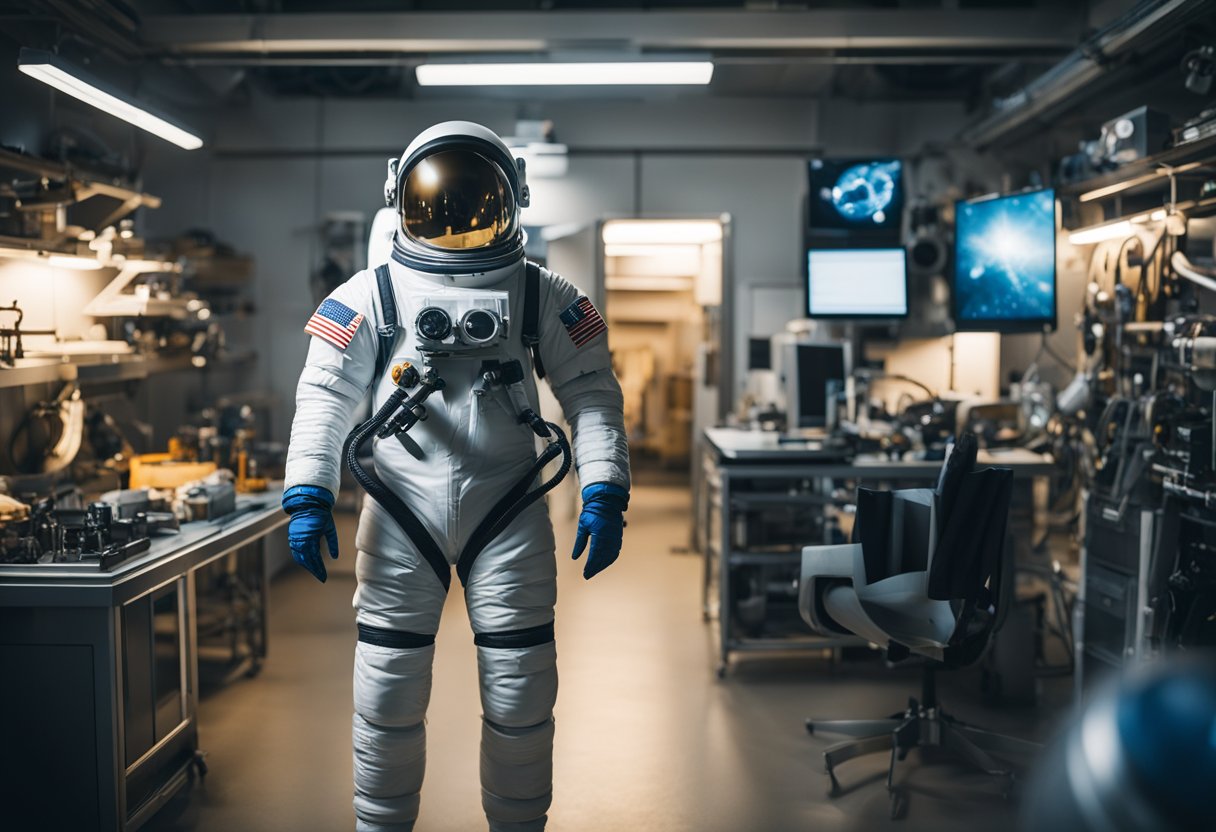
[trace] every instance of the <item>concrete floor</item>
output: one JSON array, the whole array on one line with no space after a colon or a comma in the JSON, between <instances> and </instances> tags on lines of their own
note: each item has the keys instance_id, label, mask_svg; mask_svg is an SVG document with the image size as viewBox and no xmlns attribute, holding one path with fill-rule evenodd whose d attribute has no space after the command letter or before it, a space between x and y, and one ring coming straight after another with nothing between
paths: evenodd
<instances>
[{"instance_id":1,"label":"concrete floor","mask_svg":"<svg viewBox=\"0 0 1216 832\"><path fill-rule=\"evenodd\" d=\"M745 658L724 682L716 680L713 629L701 621L699 558L678 553L688 537L689 497L686 487L638 485L631 502L625 552L614 567L588 583L567 557L574 531L569 523L557 528L561 589L557 615L560 682L555 757L555 794L549 829L594 832L601 830L755 830L974 829L981 812L986 832L1014 828L1014 809L986 779L944 763L926 764L914 753L899 771L911 794L907 820L891 823L884 786L885 754L849 762L839 772L846 794L830 800L819 754L829 741L803 732L804 716L879 717L901 709L919 684L916 670L891 670L875 659L839 664L803 657ZM259 678L237 682L204 698L200 707L201 745L208 753L209 777L177 797L145 828L153 832L220 830L309 832L352 828L350 730L353 577L341 571L323 586L294 568L272 586L270 656ZM428 765L418 832L451 832L484 829L478 785L479 711L474 647L460 592L451 592L439 636L428 730ZM993 709L982 705L974 676L943 681L942 699L958 717L1023 736L1041 736L1051 728L1047 710ZM353 522L345 521L343 559L353 555Z\"/></svg>"}]
</instances>

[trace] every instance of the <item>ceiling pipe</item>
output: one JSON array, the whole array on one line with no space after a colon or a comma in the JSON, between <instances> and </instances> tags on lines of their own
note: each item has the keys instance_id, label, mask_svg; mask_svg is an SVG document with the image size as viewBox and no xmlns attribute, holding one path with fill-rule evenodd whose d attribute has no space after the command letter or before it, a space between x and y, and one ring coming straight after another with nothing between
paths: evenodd
<instances>
[{"instance_id":1,"label":"ceiling pipe","mask_svg":"<svg viewBox=\"0 0 1216 832\"><path fill-rule=\"evenodd\" d=\"M1158 41L1184 25L1193 17L1210 9L1210 0L1148 0L1139 4L1105 29L1091 37L1058 64L1011 96L1005 97L1003 108L965 129L959 137L962 142L977 149L984 149L1036 119L1049 117L1053 110L1065 106L1071 98L1117 67L1119 58Z\"/></svg>"}]
</instances>

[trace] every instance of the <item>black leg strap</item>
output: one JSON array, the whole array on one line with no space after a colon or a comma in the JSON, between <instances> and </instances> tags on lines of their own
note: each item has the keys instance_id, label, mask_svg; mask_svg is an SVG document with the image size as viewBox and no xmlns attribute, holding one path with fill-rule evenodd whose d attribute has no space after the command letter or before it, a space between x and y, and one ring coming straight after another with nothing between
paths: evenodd
<instances>
[{"instance_id":1,"label":"black leg strap","mask_svg":"<svg viewBox=\"0 0 1216 832\"><path fill-rule=\"evenodd\" d=\"M414 649L433 645L435 641L435 635L393 630L376 627L358 622L358 641L377 646L401 649Z\"/></svg>"},{"instance_id":2,"label":"black leg strap","mask_svg":"<svg viewBox=\"0 0 1216 832\"><path fill-rule=\"evenodd\" d=\"M543 625L529 628L493 633L476 633L474 639L475 645L480 647L495 648L521 648L537 646L555 641L553 621Z\"/></svg>"}]
</instances>

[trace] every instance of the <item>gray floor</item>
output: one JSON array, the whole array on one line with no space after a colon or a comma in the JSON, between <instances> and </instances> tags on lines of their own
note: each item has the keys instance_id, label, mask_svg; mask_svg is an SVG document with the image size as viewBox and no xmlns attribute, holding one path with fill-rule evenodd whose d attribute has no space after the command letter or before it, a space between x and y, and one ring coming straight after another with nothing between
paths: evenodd
<instances>
[{"instance_id":1,"label":"gray floor","mask_svg":"<svg viewBox=\"0 0 1216 832\"><path fill-rule=\"evenodd\" d=\"M677 486L652 485L635 488L622 560L592 582L584 582L577 567L560 554L561 592L557 618L561 690L556 714L555 791L550 830L765 830L974 829L979 816L987 832L1013 828L1014 810L987 781L942 762L926 765L913 754L900 770L911 792L909 818L892 825L881 780L887 761L881 756L850 762L840 771L846 794L829 800L819 755L828 741L806 735L801 724L805 715L876 717L901 709L918 684L915 670L890 670L875 660L837 664L799 657L747 659L724 681L715 680L712 631L700 618L700 560L677 551L687 540L689 492ZM353 577L339 573L323 586L294 569L273 586L270 658L259 677L223 688L201 702L201 737L211 771L205 782L176 798L146 827L154 832L189 830L334 830L351 829L349 732ZM451 592L439 637L429 724L429 759L418 832L483 829L478 784L479 713L474 650L460 592ZM957 717L1021 735L1041 735L1051 729L1047 710L992 709L981 704L974 676L946 681L942 695ZM568 551L573 529L558 528L559 552ZM345 559L352 553L353 524L346 523Z\"/></svg>"}]
</instances>

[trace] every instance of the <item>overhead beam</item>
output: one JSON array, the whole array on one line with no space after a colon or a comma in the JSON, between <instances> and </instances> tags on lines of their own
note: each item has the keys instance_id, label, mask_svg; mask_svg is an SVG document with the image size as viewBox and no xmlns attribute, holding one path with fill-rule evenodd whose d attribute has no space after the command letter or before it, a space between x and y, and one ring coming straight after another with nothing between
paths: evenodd
<instances>
[{"instance_id":1,"label":"overhead beam","mask_svg":"<svg viewBox=\"0 0 1216 832\"><path fill-rule=\"evenodd\" d=\"M1079 11L1039 8L1016 10L822 10L787 12L653 12L621 11L599 12L389 13L147 16L139 34L144 46L154 55L247 55L361 53L410 54L584 51L693 52L743 50L1054 50L1067 51L1079 42L1086 23Z\"/></svg>"}]
</instances>

